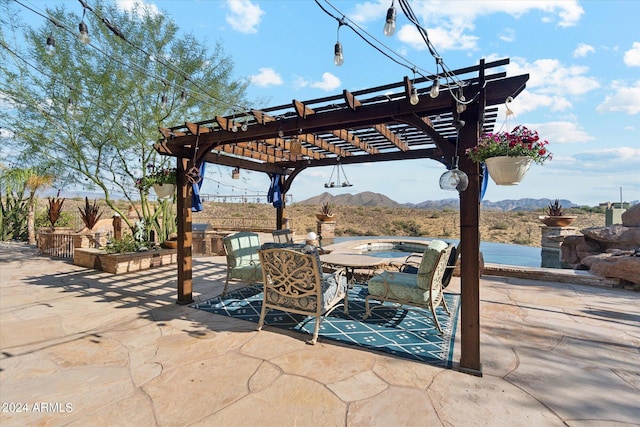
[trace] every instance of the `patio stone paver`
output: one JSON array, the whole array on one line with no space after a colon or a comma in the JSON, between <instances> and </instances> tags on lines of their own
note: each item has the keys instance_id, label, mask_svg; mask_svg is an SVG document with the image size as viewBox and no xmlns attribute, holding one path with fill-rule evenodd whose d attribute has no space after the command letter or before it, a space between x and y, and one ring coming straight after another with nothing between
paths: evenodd
<instances>
[{"instance_id":1,"label":"patio stone paver","mask_svg":"<svg viewBox=\"0 0 640 427\"><path fill-rule=\"evenodd\" d=\"M256 324L175 304L176 266L117 276L75 266L63 260L39 257L29 245L0 243L0 398L4 411L0 411L0 424L4 427L31 425L70 426L104 425L135 426L354 426L473 425L545 426L640 425L640 351L640 294L620 289L521 279L484 276L481 281L481 311L483 378L323 340L313 347L304 343L308 336L271 327L256 332ZM194 259L194 299L201 301L219 294L224 286L224 257L204 257ZM460 281L454 278L449 289L457 293ZM456 342L454 361L459 360L460 344Z\"/></svg>"}]
</instances>

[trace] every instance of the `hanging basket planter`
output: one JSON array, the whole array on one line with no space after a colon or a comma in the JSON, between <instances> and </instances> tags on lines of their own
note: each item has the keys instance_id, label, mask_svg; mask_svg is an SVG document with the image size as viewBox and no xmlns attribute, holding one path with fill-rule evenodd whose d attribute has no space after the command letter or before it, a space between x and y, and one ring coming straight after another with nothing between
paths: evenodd
<instances>
[{"instance_id":1,"label":"hanging basket planter","mask_svg":"<svg viewBox=\"0 0 640 427\"><path fill-rule=\"evenodd\" d=\"M497 185L517 185L524 177L529 169L532 161L531 157L521 156L516 157L506 156L500 156L485 159L485 163L490 176Z\"/></svg>"},{"instance_id":2,"label":"hanging basket planter","mask_svg":"<svg viewBox=\"0 0 640 427\"><path fill-rule=\"evenodd\" d=\"M158 198L166 198L172 196L175 192L176 188L176 184L168 184L164 183L166 184L153 184L153 188Z\"/></svg>"}]
</instances>

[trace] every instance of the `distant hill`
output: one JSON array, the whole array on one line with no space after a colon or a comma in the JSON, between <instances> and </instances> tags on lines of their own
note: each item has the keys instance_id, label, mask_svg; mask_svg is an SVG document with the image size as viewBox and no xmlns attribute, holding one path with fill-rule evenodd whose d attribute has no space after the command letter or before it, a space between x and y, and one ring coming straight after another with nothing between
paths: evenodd
<instances>
[{"instance_id":1,"label":"distant hill","mask_svg":"<svg viewBox=\"0 0 640 427\"><path fill-rule=\"evenodd\" d=\"M356 206L365 206L388 207L394 208L403 207L403 205L396 202L382 194L370 192L362 192L354 195L352 194L347 194L333 195L327 192L325 192L317 196L298 202L296 204L307 205L320 205L327 202L335 205Z\"/></svg>"},{"instance_id":2,"label":"distant hill","mask_svg":"<svg viewBox=\"0 0 640 427\"><path fill-rule=\"evenodd\" d=\"M356 206L371 206L396 208L403 207L430 210L458 209L459 205L459 199L455 198L426 201L414 204L412 203L401 204L394 201L388 197L382 194L371 192L365 192L354 194L331 195L328 191L316 196L296 203L303 205L320 205L327 202L337 205ZM552 200L546 198L538 199L523 198L515 200L505 200L494 202L486 200L482 200L482 208L489 210L512 211L534 211L542 208L546 208ZM571 201L565 199L560 199L560 204L565 208L576 207Z\"/></svg>"}]
</instances>

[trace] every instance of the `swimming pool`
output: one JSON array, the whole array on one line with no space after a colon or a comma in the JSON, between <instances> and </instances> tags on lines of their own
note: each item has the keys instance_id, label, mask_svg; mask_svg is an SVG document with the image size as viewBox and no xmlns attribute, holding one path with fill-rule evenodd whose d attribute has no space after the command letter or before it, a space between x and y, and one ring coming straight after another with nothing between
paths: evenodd
<instances>
[{"instance_id":1,"label":"swimming pool","mask_svg":"<svg viewBox=\"0 0 640 427\"><path fill-rule=\"evenodd\" d=\"M335 243L366 240L373 241L354 246L352 249L358 250L369 255L383 257L405 257L413 252L421 253L431 240L438 238L428 238L387 236L351 236L349 237L336 237ZM480 250L486 263L490 263L530 267L541 267L541 248L537 247L491 242L481 242ZM460 240L439 238L448 243L458 244ZM389 240L382 243L376 240Z\"/></svg>"}]
</instances>

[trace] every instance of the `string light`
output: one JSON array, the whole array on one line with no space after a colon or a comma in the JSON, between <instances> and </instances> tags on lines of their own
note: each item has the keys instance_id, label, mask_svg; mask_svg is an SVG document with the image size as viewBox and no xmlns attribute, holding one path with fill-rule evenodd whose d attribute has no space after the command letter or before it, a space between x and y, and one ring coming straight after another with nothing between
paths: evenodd
<instances>
[{"instance_id":1,"label":"string light","mask_svg":"<svg viewBox=\"0 0 640 427\"><path fill-rule=\"evenodd\" d=\"M339 66L343 65L344 61L342 46L339 40L339 34L341 26L345 24L343 22L341 19L338 23L337 36L337 41L334 47L334 65Z\"/></svg>"},{"instance_id":2,"label":"string light","mask_svg":"<svg viewBox=\"0 0 640 427\"><path fill-rule=\"evenodd\" d=\"M396 10L394 6L394 0L391 5L387 11L386 19L384 27L383 32L386 36L391 36L395 33L396 27Z\"/></svg>"},{"instance_id":3,"label":"string light","mask_svg":"<svg viewBox=\"0 0 640 427\"><path fill-rule=\"evenodd\" d=\"M45 49L47 54L51 56L55 53L56 47L56 43L55 39L51 33L47 38L46 41L46 47Z\"/></svg>"}]
</instances>

